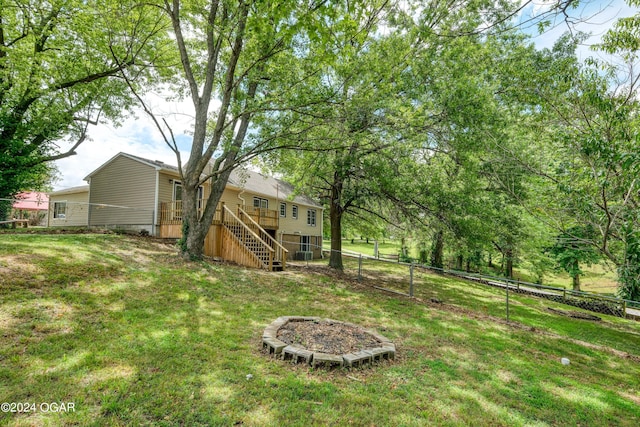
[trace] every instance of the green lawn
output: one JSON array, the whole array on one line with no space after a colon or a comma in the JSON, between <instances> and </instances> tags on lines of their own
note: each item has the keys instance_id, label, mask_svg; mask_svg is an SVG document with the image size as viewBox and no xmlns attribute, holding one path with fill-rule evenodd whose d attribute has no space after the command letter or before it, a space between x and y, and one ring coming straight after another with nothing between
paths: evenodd
<instances>
[{"instance_id":1,"label":"green lawn","mask_svg":"<svg viewBox=\"0 0 640 427\"><path fill-rule=\"evenodd\" d=\"M584 266L582 268L584 272L580 277L582 291L609 295L615 297L617 286L615 268L604 264L596 264L598 265ZM547 274L544 279L544 284L550 286L563 287L567 289L572 289L572 279L567 273L559 272ZM525 280L535 281L534 277L521 270L519 272Z\"/></svg>"},{"instance_id":2,"label":"green lawn","mask_svg":"<svg viewBox=\"0 0 640 427\"><path fill-rule=\"evenodd\" d=\"M359 253L370 256L374 256L374 240L370 239L368 243L364 240L358 239L353 239L353 244L351 239L343 239L342 246L343 251L349 251ZM386 239L386 240L378 240L378 247L379 253L387 255L397 255L401 249L401 245L399 241ZM330 249L331 245L330 240L323 240L323 248L326 250Z\"/></svg>"},{"instance_id":3,"label":"green lawn","mask_svg":"<svg viewBox=\"0 0 640 427\"><path fill-rule=\"evenodd\" d=\"M635 426L640 424L640 323L604 316L602 323L578 320L548 313L547 307L570 309L545 301L513 295L510 325L504 321L504 296L499 290L418 272L415 300L374 289L373 285L403 290L402 271L368 264L364 281L354 280L354 261L348 261L346 276L328 275L318 262L282 273L270 273L208 263L185 263L177 258L172 248L150 240L112 235L1 235L0 241L0 402L35 402L37 410L24 413L0 412L0 425L236 425L259 426L358 425L369 426L478 425L517 426L532 425ZM328 317L372 327L397 343L397 360L359 369L315 370L268 358L260 349L262 330L281 315L310 315ZM75 411L45 413L42 403L73 403ZM572 360L568 367L559 363L562 356Z\"/></svg>"},{"instance_id":4,"label":"green lawn","mask_svg":"<svg viewBox=\"0 0 640 427\"><path fill-rule=\"evenodd\" d=\"M617 287L615 268L602 264L596 264L598 265L583 266L584 273L581 278L581 290L587 292L597 293L615 296ZM359 253L370 256L374 256L374 240L370 239L368 244L366 240L354 239L352 244L352 239L342 239L343 250ZM548 272L544 278L544 285L570 289L572 289L572 279L567 273L559 272ZM400 251L401 245L399 241L386 239L379 241L379 253L387 255L397 255ZM523 281L536 282L535 276L529 272L521 268L515 268L515 277ZM415 258L419 256L414 242L409 244L410 248L410 255ZM323 243L325 249L330 248L330 241L326 239Z\"/></svg>"}]
</instances>

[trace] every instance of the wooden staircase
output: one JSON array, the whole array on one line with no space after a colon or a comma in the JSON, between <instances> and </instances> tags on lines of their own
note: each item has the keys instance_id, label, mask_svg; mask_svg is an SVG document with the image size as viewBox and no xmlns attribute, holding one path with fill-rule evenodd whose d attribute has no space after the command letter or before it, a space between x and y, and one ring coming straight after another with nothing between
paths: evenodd
<instances>
[{"instance_id":1,"label":"wooden staircase","mask_svg":"<svg viewBox=\"0 0 640 427\"><path fill-rule=\"evenodd\" d=\"M238 208L238 215L234 214L229 208L223 205L222 224L224 239L223 249L225 258L243 265L253 266L271 271L283 271L286 266L286 259L288 251L242 209Z\"/></svg>"}]
</instances>

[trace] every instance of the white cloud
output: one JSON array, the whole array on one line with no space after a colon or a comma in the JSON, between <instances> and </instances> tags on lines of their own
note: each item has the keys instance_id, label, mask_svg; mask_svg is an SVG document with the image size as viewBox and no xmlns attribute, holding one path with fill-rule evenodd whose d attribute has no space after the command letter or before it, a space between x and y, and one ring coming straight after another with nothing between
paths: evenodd
<instances>
[{"instance_id":1,"label":"white cloud","mask_svg":"<svg viewBox=\"0 0 640 427\"><path fill-rule=\"evenodd\" d=\"M556 0L536 0L522 10L519 20L523 25L523 31L531 35L533 41L538 48L551 48L555 42L560 36L568 31L576 32L580 31L591 35L578 50L578 55L582 59L599 54L590 48L599 42L604 34L608 31L619 18L633 15L638 12L637 8L630 7L624 0L588 1L578 3L578 7L570 7L566 9L567 17L563 14L546 16L550 19L551 27L541 35L537 30L535 18L549 11L550 6L558 2ZM523 5L528 1L522 0Z\"/></svg>"},{"instance_id":2,"label":"white cloud","mask_svg":"<svg viewBox=\"0 0 640 427\"><path fill-rule=\"evenodd\" d=\"M82 143L76 151L76 155L57 161L56 165L59 171L59 180L53 185L55 190L86 184L85 177L119 152L123 152L152 160L160 160L168 164L177 165L177 160L175 155L165 143L155 125L144 112L138 111L135 117L127 118L120 127L102 124L90 128L88 134L90 139ZM159 95L148 95L147 101L158 118L163 118L168 122L176 136L180 141L191 137L187 136L193 120L192 107L189 100L181 102L167 102ZM183 162L188 158L188 147L184 144L180 144L181 154ZM61 151L69 147L62 146Z\"/></svg>"},{"instance_id":3,"label":"white cloud","mask_svg":"<svg viewBox=\"0 0 640 427\"><path fill-rule=\"evenodd\" d=\"M537 16L548 11L558 0L533 0L535 1L527 0L520 0L521 7L528 4L525 8L532 16Z\"/></svg>"}]
</instances>

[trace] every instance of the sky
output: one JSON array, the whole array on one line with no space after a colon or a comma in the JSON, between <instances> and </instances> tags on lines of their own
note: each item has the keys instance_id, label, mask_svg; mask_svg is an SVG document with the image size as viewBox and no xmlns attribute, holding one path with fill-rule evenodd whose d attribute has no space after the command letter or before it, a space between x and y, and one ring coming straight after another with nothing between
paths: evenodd
<instances>
[{"instance_id":1,"label":"sky","mask_svg":"<svg viewBox=\"0 0 640 427\"><path fill-rule=\"evenodd\" d=\"M124 152L152 160L159 160L172 165L178 164L175 155L164 142L151 120L142 111L124 120L119 127L109 124L103 124L89 128L89 140L85 141L76 151L76 155L57 161L56 166L59 171L59 178L53 185L54 190L88 184L83 179L108 160L120 152ZM570 12L574 18L584 18L590 22L575 25L575 29L592 33L592 37L579 49L578 54L582 59L598 55L588 47L596 43L600 38L613 24L619 17L634 15L638 9L629 7L623 0L589 0ZM146 98L153 111L168 121L180 143L181 155L184 160L188 158L189 140L188 135L193 115L193 108L189 99L176 103L165 102L160 95L149 94ZM570 29L562 19L558 19L545 34L538 34L536 27L532 25L525 28L525 32L530 35L538 48L550 48L558 37ZM522 22L527 22L531 17L538 16L553 0L534 0L532 4L524 9L519 18Z\"/></svg>"},{"instance_id":2,"label":"sky","mask_svg":"<svg viewBox=\"0 0 640 427\"><path fill-rule=\"evenodd\" d=\"M570 9L570 21L576 23L570 27L561 15L551 22L551 27L541 35L535 26L523 26L523 30L532 37L532 40L538 48L551 48L556 40L563 34L570 30L577 30L592 34L577 51L582 59L592 56L598 56L597 52L589 48L599 42L601 38L618 18L636 14L639 9L631 7L623 0L584 0L578 3L578 7ZM520 22L524 22L544 11L546 6L559 0L534 0L532 4L523 11L519 18ZM528 0L520 0L524 3Z\"/></svg>"},{"instance_id":3,"label":"sky","mask_svg":"<svg viewBox=\"0 0 640 427\"><path fill-rule=\"evenodd\" d=\"M143 111L138 111L123 121L119 127L112 124L102 124L88 128L89 139L81 144L76 150L77 154L55 162L59 178L53 185L54 190L58 190L87 184L84 178L114 156L122 152L153 160L159 160L171 165L178 165L174 152L167 146L152 120ZM150 94L146 98L153 112L167 121L171 127L179 142L179 146L183 160L188 158L188 143L190 139L188 135L193 115L193 107L190 100L177 103L163 101L162 96Z\"/></svg>"}]
</instances>

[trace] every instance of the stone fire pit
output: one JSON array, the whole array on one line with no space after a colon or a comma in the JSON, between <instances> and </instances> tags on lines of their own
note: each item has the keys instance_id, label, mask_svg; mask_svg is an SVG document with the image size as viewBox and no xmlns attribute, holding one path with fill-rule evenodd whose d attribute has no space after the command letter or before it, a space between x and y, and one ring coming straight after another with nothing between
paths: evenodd
<instances>
[{"instance_id":1,"label":"stone fire pit","mask_svg":"<svg viewBox=\"0 0 640 427\"><path fill-rule=\"evenodd\" d=\"M263 347L270 355L285 360L289 360L293 363L305 363L310 364L314 367L322 365L327 367L336 366L352 367L383 360L395 358L395 346L390 340L374 331L363 328L355 324L317 317L291 316L284 316L277 319L266 328L263 334Z\"/></svg>"}]
</instances>

